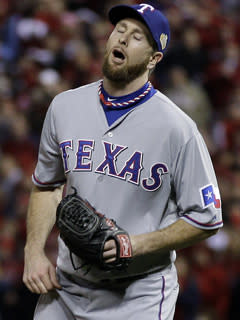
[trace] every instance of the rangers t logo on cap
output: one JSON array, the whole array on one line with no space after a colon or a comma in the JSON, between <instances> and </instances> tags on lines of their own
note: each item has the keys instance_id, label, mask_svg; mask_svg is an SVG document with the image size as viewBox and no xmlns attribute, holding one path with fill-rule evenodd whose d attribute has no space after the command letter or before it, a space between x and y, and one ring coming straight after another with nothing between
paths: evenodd
<instances>
[{"instance_id":1,"label":"rangers t logo on cap","mask_svg":"<svg viewBox=\"0 0 240 320\"><path fill-rule=\"evenodd\" d=\"M155 8L150 5L144 3L142 4L138 5L143 7L142 8L137 10L138 12L143 13L145 13L143 12L147 9L150 9L152 11L156 10L154 9Z\"/></svg>"}]
</instances>

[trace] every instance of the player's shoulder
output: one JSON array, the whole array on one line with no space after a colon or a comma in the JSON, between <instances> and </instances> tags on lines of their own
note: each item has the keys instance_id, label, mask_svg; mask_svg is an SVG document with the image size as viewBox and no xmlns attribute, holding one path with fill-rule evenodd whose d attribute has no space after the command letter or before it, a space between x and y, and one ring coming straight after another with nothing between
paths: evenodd
<instances>
[{"instance_id":1,"label":"player's shoulder","mask_svg":"<svg viewBox=\"0 0 240 320\"><path fill-rule=\"evenodd\" d=\"M157 89L156 95L155 93L154 97L157 101L156 106L161 109L159 110L163 116L173 119L174 122L177 118L179 121L188 123L190 126L194 126L194 121L179 107L170 99L164 94L158 90Z\"/></svg>"},{"instance_id":2,"label":"player's shoulder","mask_svg":"<svg viewBox=\"0 0 240 320\"><path fill-rule=\"evenodd\" d=\"M183 127L183 126L196 129L196 124L185 112L163 93L157 90L156 94L153 96L155 100L154 103L159 112L164 119L168 121L169 124L173 124L175 128L176 126Z\"/></svg>"},{"instance_id":3,"label":"player's shoulder","mask_svg":"<svg viewBox=\"0 0 240 320\"><path fill-rule=\"evenodd\" d=\"M165 126L166 131L171 132L171 135L177 139L182 139L186 142L194 136L199 134L199 132L196 123L179 107L170 99L164 94L158 90L153 97L153 101L154 109L157 115L159 115L154 118L161 120L162 126Z\"/></svg>"}]
</instances>

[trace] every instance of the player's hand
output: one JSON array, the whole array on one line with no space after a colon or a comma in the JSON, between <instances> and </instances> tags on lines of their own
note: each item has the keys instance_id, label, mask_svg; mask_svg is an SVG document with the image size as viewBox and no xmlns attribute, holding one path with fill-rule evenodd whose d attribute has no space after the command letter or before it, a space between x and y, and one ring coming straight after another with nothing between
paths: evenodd
<instances>
[{"instance_id":1,"label":"player's hand","mask_svg":"<svg viewBox=\"0 0 240 320\"><path fill-rule=\"evenodd\" d=\"M115 261L116 259L117 252L117 248L115 240L111 239L113 240L110 240L106 241L104 248L103 257L106 263L110 263Z\"/></svg>"},{"instance_id":2,"label":"player's hand","mask_svg":"<svg viewBox=\"0 0 240 320\"><path fill-rule=\"evenodd\" d=\"M44 294L51 290L56 289L62 289L57 279L56 274L56 270L52 263L49 260L44 253L37 253L31 254L25 252L25 261L23 277L23 282L31 292L39 294Z\"/></svg>"},{"instance_id":3,"label":"player's hand","mask_svg":"<svg viewBox=\"0 0 240 320\"><path fill-rule=\"evenodd\" d=\"M116 260L117 252L117 247L115 242L113 239L111 240L106 241L104 248L103 257L106 263L110 263L115 261ZM136 249L137 240L137 236L130 236L131 243L132 247L133 256L134 256Z\"/></svg>"}]
</instances>

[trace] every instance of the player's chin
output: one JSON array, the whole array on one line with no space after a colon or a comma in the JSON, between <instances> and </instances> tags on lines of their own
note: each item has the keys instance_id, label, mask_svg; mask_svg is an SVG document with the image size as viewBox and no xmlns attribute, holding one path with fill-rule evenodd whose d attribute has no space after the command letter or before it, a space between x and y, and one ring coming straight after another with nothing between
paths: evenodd
<instances>
[{"instance_id":1,"label":"player's chin","mask_svg":"<svg viewBox=\"0 0 240 320\"><path fill-rule=\"evenodd\" d=\"M105 77L112 81L117 82L121 82L121 83L126 81L128 71L127 73L127 69L128 70L127 64L115 64L108 59L106 60L105 60L103 65L102 68L103 73Z\"/></svg>"}]
</instances>

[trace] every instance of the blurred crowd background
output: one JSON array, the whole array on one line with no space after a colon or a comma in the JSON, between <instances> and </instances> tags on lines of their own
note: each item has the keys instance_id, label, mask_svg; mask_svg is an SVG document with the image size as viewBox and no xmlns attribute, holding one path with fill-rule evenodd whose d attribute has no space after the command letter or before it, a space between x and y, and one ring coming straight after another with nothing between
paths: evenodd
<instances>
[{"instance_id":1,"label":"blurred crowd background","mask_svg":"<svg viewBox=\"0 0 240 320\"><path fill-rule=\"evenodd\" d=\"M37 296L29 292L22 283L23 259L23 251L26 233L25 222L31 184L31 175L36 163L41 128L46 111L53 97L61 91L77 87L101 78L101 63L106 39L113 28L107 20L107 12L112 5L119 4L120 1L48 0L0 0L0 320L31 319L36 302ZM178 252L177 265L181 287L175 316L175 320L225 320L240 319L240 141L240 0L161 0L159 1L144 1L154 4L164 11L170 21L172 33L171 44L163 60L150 77L154 86L167 95L181 108L194 119L203 135L211 155L219 182L223 207L224 227L217 235L192 247ZM56 243L57 231L54 229L49 238L46 249L50 258L55 262L57 251ZM121 1L129 5L138 1Z\"/></svg>"}]
</instances>

